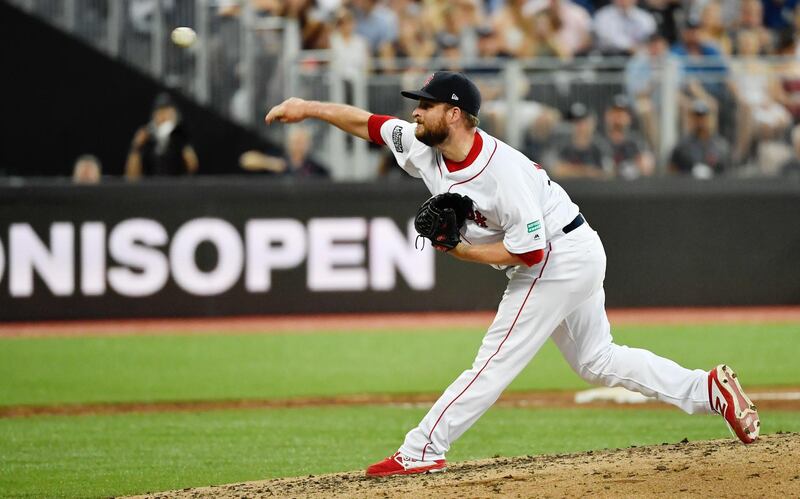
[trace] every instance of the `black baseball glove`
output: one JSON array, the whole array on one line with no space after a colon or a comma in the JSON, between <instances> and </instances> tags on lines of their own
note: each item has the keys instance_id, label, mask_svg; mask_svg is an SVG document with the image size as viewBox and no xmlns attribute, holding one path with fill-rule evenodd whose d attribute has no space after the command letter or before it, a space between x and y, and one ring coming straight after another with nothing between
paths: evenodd
<instances>
[{"instance_id":1,"label":"black baseball glove","mask_svg":"<svg viewBox=\"0 0 800 499\"><path fill-rule=\"evenodd\" d=\"M415 228L420 235L430 240L434 246L440 247L448 251L454 248L461 241L460 231L467 219L473 217L473 202L469 197L454 193L444 193L432 197L425 201L419 208L414 222Z\"/></svg>"}]
</instances>

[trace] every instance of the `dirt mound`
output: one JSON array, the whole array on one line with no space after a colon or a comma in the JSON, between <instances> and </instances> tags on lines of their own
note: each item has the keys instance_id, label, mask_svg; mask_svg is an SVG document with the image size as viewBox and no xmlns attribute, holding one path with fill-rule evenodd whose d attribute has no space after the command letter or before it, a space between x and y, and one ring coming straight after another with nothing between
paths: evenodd
<instances>
[{"instance_id":1,"label":"dirt mound","mask_svg":"<svg viewBox=\"0 0 800 499\"><path fill-rule=\"evenodd\" d=\"M363 471L225 485L152 494L144 497L222 498L285 497L445 497L449 498L476 497L647 497L662 494L667 497L800 497L800 433L779 433L762 437L754 444L745 446L733 440L693 442L572 454L501 458L451 464L446 473L373 479L366 479Z\"/></svg>"}]
</instances>

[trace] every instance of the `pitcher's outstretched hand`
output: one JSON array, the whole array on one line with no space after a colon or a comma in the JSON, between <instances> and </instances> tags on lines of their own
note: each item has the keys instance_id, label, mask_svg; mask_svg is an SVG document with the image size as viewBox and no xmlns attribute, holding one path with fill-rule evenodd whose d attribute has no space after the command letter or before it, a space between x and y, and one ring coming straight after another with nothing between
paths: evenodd
<instances>
[{"instance_id":1,"label":"pitcher's outstretched hand","mask_svg":"<svg viewBox=\"0 0 800 499\"><path fill-rule=\"evenodd\" d=\"M306 111L308 102L300 98L292 97L277 105L270 109L265 118L265 121L268 125L276 121L283 123L295 123L303 120L308 117Z\"/></svg>"}]
</instances>

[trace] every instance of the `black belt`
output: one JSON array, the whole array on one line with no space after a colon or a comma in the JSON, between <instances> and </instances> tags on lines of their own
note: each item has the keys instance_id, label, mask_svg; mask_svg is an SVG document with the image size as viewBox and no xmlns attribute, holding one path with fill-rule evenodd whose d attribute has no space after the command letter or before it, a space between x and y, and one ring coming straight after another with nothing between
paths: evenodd
<instances>
[{"instance_id":1,"label":"black belt","mask_svg":"<svg viewBox=\"0 0 800 499\"><path fill-rule=\"evenodd\" d=\"M576 229L585 223L585 218L579 213L572 222L564 226L562 230L565 235L572 231Z\"/></svg>"}]
</instances>

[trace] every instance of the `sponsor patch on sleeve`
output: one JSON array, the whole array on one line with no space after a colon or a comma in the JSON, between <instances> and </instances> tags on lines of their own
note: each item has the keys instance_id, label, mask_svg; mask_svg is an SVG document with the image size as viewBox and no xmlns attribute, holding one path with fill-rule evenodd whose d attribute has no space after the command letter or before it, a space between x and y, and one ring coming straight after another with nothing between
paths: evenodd
<instances>
[{"instance_id":1,"label":"sponsor patch on sleeve","mask_svg":"<svg viewBox=\"0 0 800 499\"><path fill-rule=\"evenodd\" d=\"M538 219L527 224L527 231L528 233L532 233L540 229L541 227L541 223Z\"/></svg>"},{"instance_id":2,"label":"sponsor patch on sleeve","mask_svg":"<svg viewBox=\"0 0 800 499\"><path fill-rule=\"evenodd\" d=\"M399 153L403 153L402 136L402 128L399 124L393 128L392 133L392 139L395 150Z\"/></svg>"}]
</instances>

